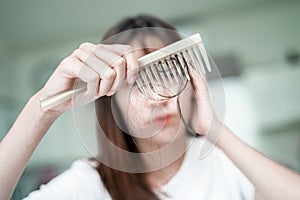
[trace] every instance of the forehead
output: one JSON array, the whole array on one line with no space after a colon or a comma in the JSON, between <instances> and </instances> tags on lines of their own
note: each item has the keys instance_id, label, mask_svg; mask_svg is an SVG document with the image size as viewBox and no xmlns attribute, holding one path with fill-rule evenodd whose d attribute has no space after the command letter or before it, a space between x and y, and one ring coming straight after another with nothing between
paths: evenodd
<instances>
[{"instance_id":1,"label":"forehead","mask_svg":"<svg viewBox=\"0 0 300 200\"><path fill-rule=\"evenodd\" d=\"M146 36L148 37L143 37L134 39L130 44L132 46L134 55L137 59L143 56L156 50L160 49L166 45L160 38L152 36Z\"/></svg>"}]
</instances>

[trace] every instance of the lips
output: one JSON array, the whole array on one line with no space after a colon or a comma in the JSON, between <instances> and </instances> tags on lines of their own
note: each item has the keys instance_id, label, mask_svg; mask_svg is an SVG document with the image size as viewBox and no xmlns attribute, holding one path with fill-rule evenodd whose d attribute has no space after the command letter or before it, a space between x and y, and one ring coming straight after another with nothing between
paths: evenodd
<instances>
[{"instance_id":1,"label":"lips","mask_svg":"<svg viewBox=\"0 0 300 200\"><path fill-rule=\"evenodd\" d=\"M155 117L153 121L158 124L162 124L167 125L171 123L172 121L173 118L174 120L175 115L169 114L165 114L167 115L163 115L161 116Z\"/></svg>"}]
</instances>

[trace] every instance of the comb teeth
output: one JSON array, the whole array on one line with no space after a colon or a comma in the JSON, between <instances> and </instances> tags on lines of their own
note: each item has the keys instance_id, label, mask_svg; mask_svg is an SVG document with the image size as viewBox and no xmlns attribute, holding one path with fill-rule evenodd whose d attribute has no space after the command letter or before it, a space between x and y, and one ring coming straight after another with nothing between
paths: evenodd
<instances>
[{"instance_id":1,"label":"comb teeth","mask_svg":"<svg viewBox=\"0 0 300 200\"><path fill-rule=\"evenodd\" d=\"M201 74L205 74L211 72L211 68L208 57L201 38L199 34L196 34L169 45L161 49L151 53L144 56L139 59L140 68L139 75L136 81L138 87L142 93L144 97L150 97L153 95L158 95L164 97L168 96L173 96L177 95L181 91L176 91L184 81L191 79L189 73L194 76L195 71ZM163 94L166 89L169 94Z\"/></svg>"}]
</instances>

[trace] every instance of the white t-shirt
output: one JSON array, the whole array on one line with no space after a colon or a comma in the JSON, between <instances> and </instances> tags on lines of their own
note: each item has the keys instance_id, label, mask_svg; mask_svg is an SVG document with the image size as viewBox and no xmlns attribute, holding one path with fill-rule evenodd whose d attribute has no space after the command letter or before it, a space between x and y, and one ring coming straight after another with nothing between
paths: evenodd
<instances>
[{"instance_id":1,"label":"white t-shirt","mask_svg":"<svg viewBox=\"0 0 300 200\"><path fill-rule=\"evenodd\" d=\"M200 200L250 200L254 199L254 187L249 181L231 161L220 150L216 148L204 159L199 159L199 143L202 139L196 139L187 152L183 162L179 170L171 180L158 191L155 191L159 197L164 200L170 199L175 200L180 200L184 199L193 200L195 199ZM86 160L76 160L69 169L50 181L48 184L41 186L39 190L33 192L24 200L45 200L49 199L74 200L107 200L111 199L109 194L102 183L98 173ZM166 192L167 196L161 194Z\"/></svg>"}]
</instances>

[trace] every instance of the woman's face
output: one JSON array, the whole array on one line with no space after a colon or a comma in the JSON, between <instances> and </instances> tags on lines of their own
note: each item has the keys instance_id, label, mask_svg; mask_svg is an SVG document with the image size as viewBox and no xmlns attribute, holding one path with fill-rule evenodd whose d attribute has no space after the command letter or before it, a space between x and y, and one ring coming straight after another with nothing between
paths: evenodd
<instances>
[{"instance_id":1,"label":"woman's face","mask_svg":"<svg viewBox=\"0 0 300 200\"><path fill-rule=\"evenodd\" d=\"M136 85L130 86L125 84L124 87L117 92L114 97L121 111L123 120L125 120L126 126L126 132L134 137L138 142L146 144L155 142L161 147L166 145L173 141L183 137L185 129L183 123L181 122L177 104L177 97L167 99L159 100L146 97L139 90ZM156 38L151 37L147 37L145 43L147 47L141 47L140 43L136 42L132 42L131 45L133 48L135 57L139 58L145 54L143 48L151 49L151 51L162 48L164 45L162 41Z\"/></svg>"}]
</instances>

